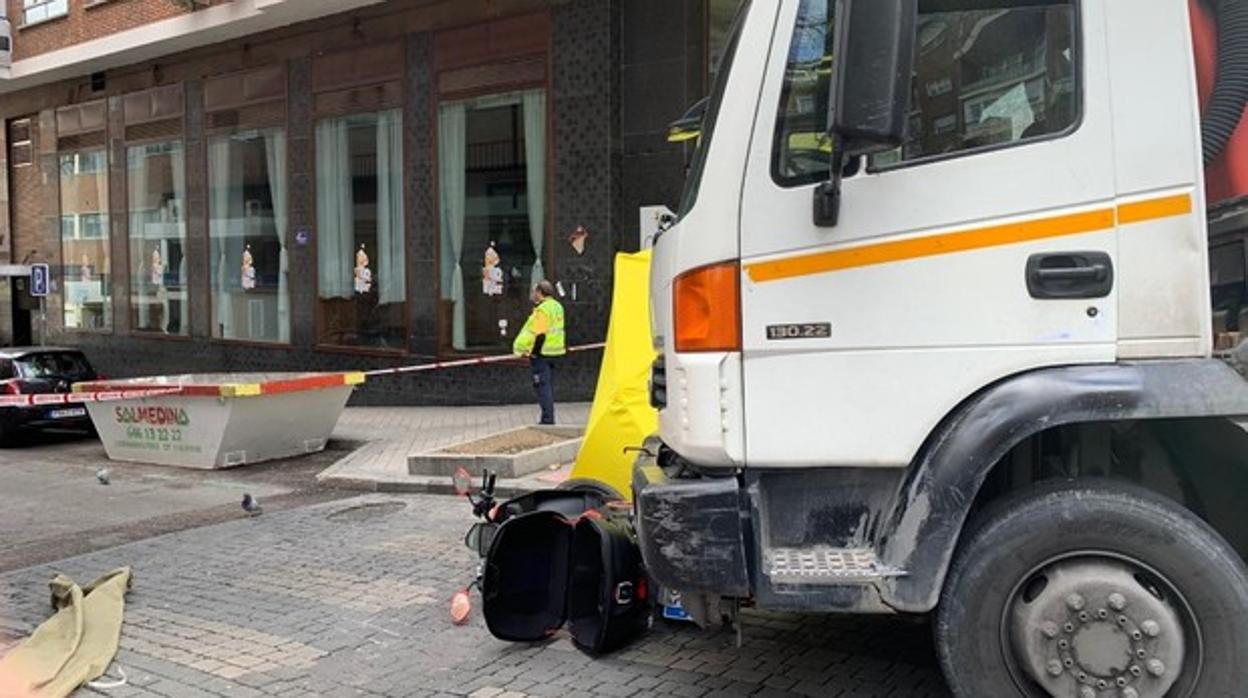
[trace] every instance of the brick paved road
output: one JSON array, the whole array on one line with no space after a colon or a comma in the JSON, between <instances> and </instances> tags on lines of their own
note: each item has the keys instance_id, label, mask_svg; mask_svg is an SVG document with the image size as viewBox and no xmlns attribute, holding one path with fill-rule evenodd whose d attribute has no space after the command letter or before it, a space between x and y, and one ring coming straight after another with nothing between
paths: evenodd
<instances>
[{"instance_id":1,"label":"brick paved road","mask_svg":"<svg viewBox=\"0 0 1248 698\"><path fill-rule=\"evenodd\" d=\"M927 628L895 621L750 614L746 620L744 647L738 649L729 634L703 632L688 626L660 626L641 643L608 658L593 660L576 651L565 638L535 646L511 645L490 638L478 614L467 628L449 624L446 599L471 577L474 559L459 541L471 518L462 502L449 497L372 495L186 531L0 575L0 648L29 632L46 615L46 581L58 570L85 582L112 567L130 565L136 570L118 662L129 674L129 686L105 692L111 696L259 696L263 695L386 696L469 695L485 698L532 696L701 696L705 695L946 696L931 652Z\"/></svg>"}]
</instances>

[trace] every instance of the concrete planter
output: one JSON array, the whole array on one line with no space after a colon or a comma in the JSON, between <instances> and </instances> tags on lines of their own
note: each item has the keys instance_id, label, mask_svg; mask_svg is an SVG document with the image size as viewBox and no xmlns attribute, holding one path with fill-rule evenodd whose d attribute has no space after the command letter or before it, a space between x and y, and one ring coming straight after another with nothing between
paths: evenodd
<instances>
[{"instance_id":1,"label":"concrete planter","mask_svg":"<svg viewBox=\"0 0 1248 698\"><path fill-rule=\"evenodd\" d=\"M77 392L123 391L156 388L179 388L182 393L119 402L87 403L88 412L111 460L212 470L232 467L323 451L354 387L365 379L362 374L214 374L148 378L80 384L74 387Z\"/></svg>"},{"instance_id":2,"label":"concrete planter","mask_svg":"<svg viewBox=\"0 0 1248 698\"><path fill-rule=\"evenodd\" d=\"M540 426L515 429L433 451L409 456L408 461L408 472L413 475L449 477L461 466L477 478L487 469L502 479L510 479L520 477L548 468L553 465L562 465L575 459L582 443L583 427ZM490 453L474 454L447 452L458 447L500 439L530 430L543 432L564 439L558 442L514 453Z\"/></svg>"}]
</instances>

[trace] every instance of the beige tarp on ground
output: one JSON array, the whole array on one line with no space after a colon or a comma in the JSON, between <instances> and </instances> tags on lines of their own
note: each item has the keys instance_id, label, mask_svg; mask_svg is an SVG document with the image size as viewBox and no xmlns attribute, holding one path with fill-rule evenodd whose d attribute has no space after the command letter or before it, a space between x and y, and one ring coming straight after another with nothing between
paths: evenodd
<instances>
[{"instance_id":1,"label":"beige tarp on ground","mask_svg":"<svg viewBox=\"0 0 1248 698\"><path fill-rule=\"evenodd\" d=\"M0 660L0 698L36 696L40 698L67 696L78 687L103 675L117 653L124 612L124 597L130 586L132 576L129 568L122 568L105 575L84 588L60 574L50 584L55 614L36 629L33 635Z\"/></svg>"}]
</instances>

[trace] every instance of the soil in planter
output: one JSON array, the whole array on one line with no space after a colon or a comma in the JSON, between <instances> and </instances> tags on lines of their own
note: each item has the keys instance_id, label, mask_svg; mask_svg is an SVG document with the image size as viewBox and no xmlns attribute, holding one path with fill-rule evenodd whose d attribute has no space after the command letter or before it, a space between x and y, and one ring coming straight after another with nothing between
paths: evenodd
<instances>
[{"instance_id":1,"label":"soil in planter","mask_svg":"<svg viewBox=\"0 0 1248 698\"><path fill-rule=\"evenodd\" d=\"M512 455L573 440L567 437L549 433L538 429L522 429L475 441L457 445L442 449L439 453L463 455Z\"/></svg>"}]
</instances>

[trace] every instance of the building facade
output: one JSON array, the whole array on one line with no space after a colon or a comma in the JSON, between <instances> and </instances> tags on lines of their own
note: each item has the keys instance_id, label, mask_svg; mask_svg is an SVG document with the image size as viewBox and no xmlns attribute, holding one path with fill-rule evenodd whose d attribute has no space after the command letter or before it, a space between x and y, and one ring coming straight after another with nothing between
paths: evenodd
<instances>
[{"instance_id":1,"label":"building facade","mask_svg":"<svg viewBox=\"0 0 1248 698\"><path fill-rule=\"evenodd\" d=\"M80 346L108 376L366 369L506 352L528 311L530 285L543 277L556 283L568 310L570 343L600 342L610 314L613 254L640 247L638 206L676 202L688 153L664 140L666 125L703 95L736 0L72 0L6 0L12 38L11 65L0 67L0 260L9 275L0 286L0 341L17 344L44 341ZM524 370L504 365L373 381L358 396L365 403L499 403L530 398ZM559 383L562 399L588 398L596 376L597 354L567 359ZM54 284L45 301L31 297L23 269L35 261L51 265Z\"/></svg>"}]
</instances>

